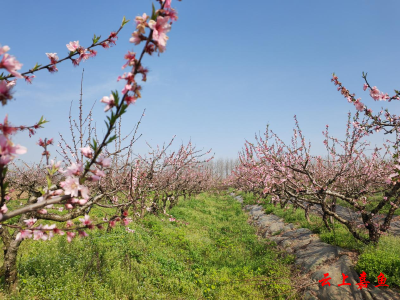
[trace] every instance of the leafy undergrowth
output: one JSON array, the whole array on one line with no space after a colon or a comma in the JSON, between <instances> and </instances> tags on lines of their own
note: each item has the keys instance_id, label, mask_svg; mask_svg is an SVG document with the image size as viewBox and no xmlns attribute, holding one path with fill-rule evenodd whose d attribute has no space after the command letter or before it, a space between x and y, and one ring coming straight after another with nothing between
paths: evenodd
<instances>
[{"instance_id":1,"label":"leafy undergrowth","mask_svg":"<svg viewBox=\"0 0 400 300\"><path fill-rule=\"evenodd\" d=\"M389 235L381 237L377 246L371 245L367 246L355 239L345 226L335 221L332 231L328 231L323 223L322 218L314 214L310 214L311 224L306 220L303 209L297 209L295 211L290 203L286 208L282 209L279 204L275 206L265 199L262 203L257 203L252 193L240 193L244 200L244 204L258 204L263 206L267 214L272 213L282 218L288 223L293 223L300 227L309 229L314 233L318 234L321 240L327 243L351 250L356 250L359 254L358 261L355 269L360 273L364 271L367 273L367 278L372 284L376 285L378 281L377 277L381 272L385 275L387 279L386 283L391 287L400 287L400 237Z\"/></svg>"},{"instance_id":2,"label":"leafy undergrowth","mask_svg":"<svg viewBox=\"0 0 400 300\"><path fill-rule=\"evenodd\" d=\"M290 281L290 269L291 257L278 259L278 253L264 241L258 240L254 228L246 223L247 217L241 210L239 203L228 196L215 196L203 194L194 199L183 201L169 212L180 222L169 222L167 217L149 215L137 223L129 225L137 232L130 233L121 228L116 228L111 232L94 231L86 238L67 243L65 237L56 237L47 242L27 241L23 243L18 261L19 281L19 292L6 299L267 299L291 299L295 297ZM190 222L186 226L183 222Z\"/></svg>"}]
</instances>

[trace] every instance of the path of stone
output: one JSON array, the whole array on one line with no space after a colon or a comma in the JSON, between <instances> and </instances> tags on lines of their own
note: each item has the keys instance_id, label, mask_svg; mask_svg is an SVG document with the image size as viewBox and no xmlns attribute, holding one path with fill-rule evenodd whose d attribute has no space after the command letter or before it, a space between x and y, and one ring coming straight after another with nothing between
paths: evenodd
<instances>
[{"instance_id":1,"label":"path of stone","mask_svg":"<svg viewBox=\"0 0 400 300\"><path fill-rule=\"evenodd\" d=\"M271 214L265 214L262 207L258 205L247 205L243 208L248 211L251 218L255 226L259 227L263 233L263 237L276 242L278 246L295 255L295 264L300 267L302 273L317 284L311 285L304 291L304 299L308 300L325 299L340 300L344 299L365 300L400 300L400 294L392 290L387 289L382 290L369 284L368 288L358 289L359 276L353 268L353 264L349 256L349 251L323 242L307 228L297 228L292 224L286 224L278 216ZM331 286L325 285L323 287L317 282L323 278L325 273L329 273ZM345 282L352 285L338 286L343 280L342 273L348 276ZM239 202L243 203L243 199L239 196L232 194Z\"/></svg>"}]
</instances>

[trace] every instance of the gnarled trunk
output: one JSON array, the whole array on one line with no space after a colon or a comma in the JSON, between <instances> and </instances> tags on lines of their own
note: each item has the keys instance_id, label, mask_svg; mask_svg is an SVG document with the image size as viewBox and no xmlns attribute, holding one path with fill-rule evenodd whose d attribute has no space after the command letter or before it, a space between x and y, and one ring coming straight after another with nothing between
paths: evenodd
<instances>
[{"instance_id":1,"label":"gnarled trunk","mask_svg":"<svg viewBox=\"0 0 400 300\"><path fill-rule=\"evenodd\" d=\"M22 241L18 240L12 240L9 245L5 251L4 262L3 267L4 265L4 272L6 288L9 290L15 290L15 289L17 285L17 257L18 249Z\"/></svg>"}]
</instances>

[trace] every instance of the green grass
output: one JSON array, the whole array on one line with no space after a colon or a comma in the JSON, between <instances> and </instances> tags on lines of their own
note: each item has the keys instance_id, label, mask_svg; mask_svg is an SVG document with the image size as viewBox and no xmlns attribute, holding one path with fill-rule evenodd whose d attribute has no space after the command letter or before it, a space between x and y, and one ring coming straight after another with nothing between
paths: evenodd
<instances>
[{"instance_id":1,"label":"green grass","mask_svg":"<svg viewBox=\"0 0 400 300\"><path fill-rule=\"evenodd\" d=\"M345 226L337 222L333 223L333 231L328 231L325 226L321 217L310 213L311 224L306 220L303 209L293 210L292 204L287 205L287 208L282 209L279 205L275 206L266 200L259 204L263 206L267 214L272 213L284 219L286 223L292 223L300 227L309 229L314 233L318 234L321 240L327 243L358 252L359 254L359 259L356 266L356 270L360 273L364 271L367 273L367 278L372 284L377 284L377 276L382 272L387 277L387 284L391 287L400 287L400 237L388 235L381 237L377 246L371 245L367 246L354 238ZM257 204L252 193L244 193L240 193L244 200L244 204Z\"/></svg>"},{"instance_id":2,"label":"green grass","mask_svg":"<svg viewBox=\"0 0 400 300\"><path fill-rule=\"evenodd\" d=\"M8 299L247 299L287 299L293 292L290 280L290 264L293 260L292 256L283 257L265 241L259 239L255 234L255 229L247 223L247 216L243 213L239 204L229 196L215 196L203 194L194 199L181 202L169 212L177 219L188 224L169 222L167 217L150 215L129 227L137 231L130 234L119 226L109 233L93 230L88 237L68 244L65 238L58 236L47 242L27 241L23 243L18 257L19 287L18 293L6 297L4 291L2 295Z\"/></svg>"},{"instance_id":3,"label":"green grass","mask_svg":"<svg viewBox=\"0 0 400 300\"><path fill-rule=\"evenodd\" d=\"M378 246L367 246L361 254L358 261L356 268L359 273L365 271L367 274L370 281L377 284L377 277L381 272L385 275L387 279L386 283L391 287L395 286L400 287L400 237L386 236L381 238Z\"/></svg>"}]
</instances>

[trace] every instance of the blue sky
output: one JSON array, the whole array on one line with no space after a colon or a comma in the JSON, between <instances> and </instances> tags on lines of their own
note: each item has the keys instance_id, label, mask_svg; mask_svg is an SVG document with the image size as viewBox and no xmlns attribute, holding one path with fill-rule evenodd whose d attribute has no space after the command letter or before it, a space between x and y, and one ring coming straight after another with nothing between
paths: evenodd
<instances>
[{"instance_id":1,"label":"blue sky","mask_svg":"<svg viewBox=\"0 0 400 300\"><path fill-rule=\"evenodd\" d=\"M322 130L329 124L333 135L343 137L347 112L355 110L340 94L330 80L332 72L336 73L347 88L354 92L375 110L388 103L375 103L362 88L361 71L368 71L370 83L391 95L394 88L399 89L399 47L397 13L400 9L400 1L356 1L267 1L263 0L239 1L205 0L200 1L173 1L173 6L178 10L179 20L173 25L165 54L151 57L146 56L143 62L150 70L148 82L143 84L142 99L128 109L123 122L126 131L135 125L144 108L147 112L139 131L144 135L134 150L141 153L146 150L145 141L153 145L162 143L177 134L176 143L192 140L198 148L213 149L217 157L235 158L246 138L252 140L255 133L264 130L267 124L285 140L289 141L294 123L292 116L296 114L306 138L312 142L315 154L324 154ZM110 49L98 49L98 56L74 68L70 62L61 63L57 74L40 71L31 86L21 81L16 86L15 100L1 108L1 119L7 112L11 122L16 125L35 123L43 114L50 122L31 139L24 133L17 134L14 141L27 147L29 151L23 158L28 161L39 160L41 150L35 144L39 137L53 137L58 141L58 131L69 136L68 116L71 100L78 101L82 68L85 69L83 92L84 104L88 110L95 101L94 116L101 129L105 116L100 99L112 90L122 88L116 81L117 76L122 74L123 56L128 50L141 51L141 46L135 46L127 41L135 28L130 21L121 32L116 46ZM144 12L151 13L151 0L115 1L86 1L77 3L62 1L29 1L15 0L2 3L2 11L11 12L2 15L2 23L7 25L0 35L0 44L11 46L10 54L15 55L26 71L37 63L48 63L45 52L57 52L61 58L67 54L66 44L77 39L83 45L90 45L93 34L105 36L118 28L124 15L131 20ZM384 137L375 135L372 142L380 143ZM398 110L399 105L391 103L392 111Z\"/></svg>"}]
</instances>

